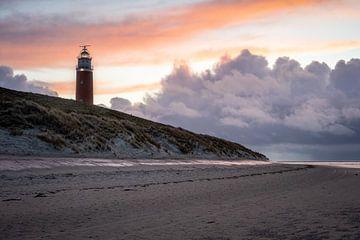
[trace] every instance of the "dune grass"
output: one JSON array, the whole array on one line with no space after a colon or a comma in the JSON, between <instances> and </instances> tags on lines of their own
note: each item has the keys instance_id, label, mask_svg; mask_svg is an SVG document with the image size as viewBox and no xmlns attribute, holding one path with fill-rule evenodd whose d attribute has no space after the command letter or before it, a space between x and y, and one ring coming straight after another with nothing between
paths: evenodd
<instances>
[{"instance_id":1,"label":"dune grass","mask_svg":"<svg viewBox=\"0 0 360 240\"><path fill-rule=\"evenodd\" d=\"M118 137L135 149L146 149L150 152L157 151L171 152L164 142L177 147L179 154L190 156L202 151L206 154L212 154L224 158L228 157L235 158L242 158L246 155L256 159L267 159L264 155L253 151L239 144L203 134L196 134L186 130L155 122L98 106L85 104L71 100L37 94L21 92L0 88L0 128L7 130L14 136L20 136L27 129L39 129L36 137L60 150L66 148L71 149L74 153L95 152L111 152L114 147L114 142Z\"/></svg>"}]
</instances>

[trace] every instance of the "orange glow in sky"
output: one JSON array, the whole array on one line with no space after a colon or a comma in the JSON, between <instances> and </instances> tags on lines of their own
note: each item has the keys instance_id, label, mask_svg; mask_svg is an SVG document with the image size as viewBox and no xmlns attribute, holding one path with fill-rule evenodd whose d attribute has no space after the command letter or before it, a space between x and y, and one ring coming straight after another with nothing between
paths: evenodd
<instances>
[{"instance_id":1,"label":"orange glow in sky","mask_svg":"<svg viewBox=\"0 0 360 240\"><path fill-rule=\"evenodd\" d=\"M74 84L76 57L79 51L78 44L83 43L91 44L90 50L95 68L95 95L101 95L99 103L108 104L110 97L127 95L132 102L141 101L145 93L160 91L160 80L170 72L174 61L181 59L186 60L196 72L209 68L222 56L226 54L236 56L242 49L247 48L253 52L267 56L270 61L279 56L285 55L296 58L305 65L313 59L324 61L332 65L340 58L350 59L360 54L360 18L355 14L360 8L359 2L352 0L337 1L313 0L293 0L217 1L185 1L178 3L171 1L164 1L162 6L155 6L148 1L107 1L103 4L97 1L87 1L88 8L86 13L78 14L83 4L65 1L49 4L36 0L34 1L17 1L0 3L0 45L0 64L12 67L18 73L25 73L30 80L37 80L45 82L62 97L71 97L74 93Z\"/></svg>"}]
</instances>

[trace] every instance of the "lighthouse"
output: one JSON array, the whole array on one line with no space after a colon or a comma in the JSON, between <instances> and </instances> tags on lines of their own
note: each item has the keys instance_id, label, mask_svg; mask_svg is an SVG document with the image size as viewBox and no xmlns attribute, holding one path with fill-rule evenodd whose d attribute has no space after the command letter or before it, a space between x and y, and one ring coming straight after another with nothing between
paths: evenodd
<instances>
[{"instance_id":1,"label":"lighthouse","mask_svg":"<svg viewBox=\"0 0 360 240\"><path fill-rule=\"evenodd\" d=\"M89 104L93 104L93 68L91 64L92 59L87 48L87 47L91 45L81 45L82 50L81 51L78 57L78 63L76 69L76 100L82 102Z\"/></svg>"}]
</instances>

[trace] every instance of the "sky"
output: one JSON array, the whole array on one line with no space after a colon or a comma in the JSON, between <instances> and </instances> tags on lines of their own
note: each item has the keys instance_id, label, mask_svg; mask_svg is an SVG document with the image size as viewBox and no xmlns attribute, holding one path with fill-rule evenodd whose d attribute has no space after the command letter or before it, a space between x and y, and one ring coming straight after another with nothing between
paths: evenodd
<instances>
[{"instance_id":1,"label":"sky","mask_svg":"<svg viewBox=\"0 0 360 240\"><path fill-rule=\"evenodd\" d=\"M118 1L112 0L90 1L0 0L0 86L75 99L75 67L80 44L91 44L89 50L93 58L95 103L154 120L187 128L193 131L214 135L238 142L269 155L272 159L360 159L360 96L359 70L360 42L360 2L356 0L257 0L219 1L191 0L178 1L162 0Z\"/></svg>"}]
</instances>

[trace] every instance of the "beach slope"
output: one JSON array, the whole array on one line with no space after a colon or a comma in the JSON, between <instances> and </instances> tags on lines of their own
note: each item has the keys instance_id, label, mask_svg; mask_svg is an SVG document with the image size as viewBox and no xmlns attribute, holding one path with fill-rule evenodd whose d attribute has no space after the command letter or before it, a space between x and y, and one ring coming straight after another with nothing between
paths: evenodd
<instances>
[{"instance_id":1,"label":"beach slope","mask_svg":"<svg viewBox=\"0 0 360 240\"><path fill-rule=\"evenodd\" d=\"M1 193L0 200L0 235L5 239L204 239L360 239L360 176L359 169L348 169L319 166L272 164L251 165L213 164L188 164L156 165L145 166L111 167L102 166L96 167L61 167L50 169L25 169L17 171L3 170L0 175Z\"/></svg>"}]
</instances>

